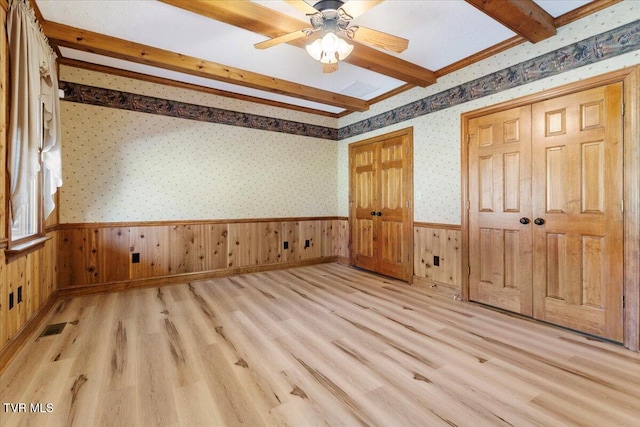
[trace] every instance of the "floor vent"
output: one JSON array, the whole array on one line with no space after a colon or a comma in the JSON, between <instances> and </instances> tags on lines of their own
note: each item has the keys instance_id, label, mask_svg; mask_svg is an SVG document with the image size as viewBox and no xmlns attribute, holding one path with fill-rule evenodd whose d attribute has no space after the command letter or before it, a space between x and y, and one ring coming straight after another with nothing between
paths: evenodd
<instances>
[{"instance_id":1,"label":"floor vent","mask_svg":"<svg viewBox=\"0 0 640 427\"><path fill-rule=\"evenodd\" d=\"M60 334L63 330L66 324L66 322L62 323L60 323L48 325L44 330L40 336L40 337L44 337L54 335Z\"/></svg>"}]
</instances>

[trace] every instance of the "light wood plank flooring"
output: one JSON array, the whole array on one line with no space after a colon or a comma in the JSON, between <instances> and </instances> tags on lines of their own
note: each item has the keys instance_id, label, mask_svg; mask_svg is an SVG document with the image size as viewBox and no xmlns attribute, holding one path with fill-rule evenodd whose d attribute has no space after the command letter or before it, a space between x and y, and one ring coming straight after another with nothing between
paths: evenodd
<instances>
[{"instance_id":1,"label":"light wood plank flooring","mask_svg":"<svg viewBox=\"0 0 640 427\"><path fill-rule=\"evenodd\" d=\"M281 425L291 426L350 425L411 426L559 425L640 426L640 356L621 347L470 304L442 299L421 288L334 264L236 276L188 284L82 297L60 302L42 325L69 321L61 335L36 339L35 335L0 377L1 403L26 403L27 413L0 407L2 426L184 426ZM29 403L52 404L53 413L29 413Z\"/></svg>"}]
</instances>

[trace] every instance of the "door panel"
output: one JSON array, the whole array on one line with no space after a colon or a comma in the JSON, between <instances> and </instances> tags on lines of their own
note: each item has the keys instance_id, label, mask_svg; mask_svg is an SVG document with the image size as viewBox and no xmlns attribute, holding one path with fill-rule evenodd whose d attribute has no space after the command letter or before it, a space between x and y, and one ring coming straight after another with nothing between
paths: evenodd
<instances>
[{"instance_id":1,"label":"door panel","mask_svg":"<svg viewBox=\"0 0 640 427\"><path fill-rule=\"evenodd\" d=\"M363 146L355 148L352 156L354 185L356 189L353 202L355 205L353 209L355 216L353 223L354 262L356 266L367 269L374 269L377 262L377 252L376 254L374 223L376 216L371 214L377 210L376 192L377 184L375 177L376 149L372 146Z\"/></svg>"},{"instance_id":2,"label":"door panel","mask_svg":"<svg viewBox=\"0 0 640 427\"><path fill-rule=\"evenodd\" d=\"M407 167L405 159L407 149L404 137L396 137L384 141L379 144L380 154L379 170L380 196L379 210L382 215L377 218L379 225L380 236L379 247L381 254L379 259L378 269L380 273L394 277L405 278L405 266L408 259L402 244L405 239L405 224L408 219L404 198L405 173Z\"/></svg>"},{"instance_id":3,"label":"door panel","mask_svg":"<svg viewBox=\"0 0 640 427\"><path fill-rule=\"evenodd\" d=\"M546 190L546 212L564 213L566 197L565 180L566 176L565 171L565 165L567 161L566 151L564 146L547 148L545 153L546 157L545 176L546 182L553 183Z\"/></svg>"},{"instance_id":4,"label":"door panel","mask_svg":"<svg viewBox=\"0 0 640 427\"><path fill-rule=\"evenodd\" d=\"M532 315L531 267L531 225L519 223L521 218L531 219L530 191L530 131L531 112L529 107L521 107L469 120L469 181L470 207L469 216L470 248L470 299L526 315Z\"/></svg>"},{"instance_id":5,"label":"door panel","mask_svg":"<svg viewBox=\"0 0 640 427\"><path fill-rule=\"evenodd\" d=\"M534 104L532 108L533 123L532 184L533 217L544 219L544 224L533 225L534 257L533 263L534 317L540 319L622 342L623 225L621 208L623 175L622 162L622 84L618 83Z\"/></svg>"},{"instance_id":6,"label":"door panel","mask_svg":"<svg viewBox=\"0 0 640 427\"><path fill-rule=\"evenodd\" d=\"M504 177L504 188L503 192L504 202L504 212L520 212L520 193L519 189L520 183L520 165L521 161L519 152L503 153Z\"/></svg>"}]
</instances>

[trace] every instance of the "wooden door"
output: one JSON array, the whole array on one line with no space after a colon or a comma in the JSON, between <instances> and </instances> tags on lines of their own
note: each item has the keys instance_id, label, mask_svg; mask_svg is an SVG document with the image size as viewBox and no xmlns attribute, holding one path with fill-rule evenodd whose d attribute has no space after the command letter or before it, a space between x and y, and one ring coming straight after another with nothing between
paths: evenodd
<instances>
[{"instance_id":1,"label":"wooden door","mask_svg":"<svg viewBox=\"0 0 640 427\"><path fill-rule=\"evenodd\" d=\"M531 250L530 155L531 143L530 125L531 115L529 106L524 106L469 120L469 252L470 274L469 288L471 300L530 316L532 311L531 266Z\"/></svg>"},{"instance_id":2,"label":"wooden door","mask_svg":"<svg viewBox=\"0 0 640 427\"><path fill-rule=\"evenodd\" d=\"M539 225L533 224L534 254L533 262L534 317L543 320L617 341L623 341L622 297L623 293L623 225L622 202L623 197L622 82L534 104L532 109L533 119L532 171L533 177L533 215Z\"/></svg>"},{"instance_id":3,"label":"wooden door","mask_svg":"<svg viewBox=\"0 0 640 427\"><path fill-rule=\"evenodd\" d=\"M413 275L413 208L412 204L413 192L413 169L411 128L350 145L351 182L350 191L351 246L352 262L355 266L411 282Z\"/></svg>"}]
</instances>

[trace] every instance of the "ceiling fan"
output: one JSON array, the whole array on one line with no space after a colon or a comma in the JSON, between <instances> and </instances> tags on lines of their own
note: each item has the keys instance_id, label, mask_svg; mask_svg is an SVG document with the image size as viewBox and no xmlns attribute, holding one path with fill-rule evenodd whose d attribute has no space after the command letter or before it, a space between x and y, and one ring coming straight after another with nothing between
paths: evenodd
<instances>
[{"instance_id":1,"label":"ceiling fan","mask_svg":"<svg viewBox=\"0 0 640 427\"><path fill-rule=\"evenodd\" d=\"M312 43L306 46L307 52L316 60L320 61L323 65L323 72L330 73L338 69L338 61L344 59L350 54L354 47L337 35L342 35L348 39L371 45L394 52L400 53L407 49L409 41L406 39L366 27L350 25L352 20L383 1L384 0L353 0L349 1L333 0L320 0L312 6L303 0L284 0L289 4L304 12L310 19L311 28L307 28L286 34L255 44L255 48L264 49L304 37L308 37L314 34L324 34L321 38L317 36Z\"/></svg>"}]
</instances>

